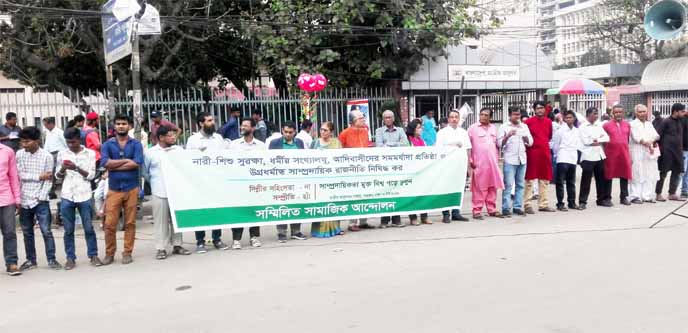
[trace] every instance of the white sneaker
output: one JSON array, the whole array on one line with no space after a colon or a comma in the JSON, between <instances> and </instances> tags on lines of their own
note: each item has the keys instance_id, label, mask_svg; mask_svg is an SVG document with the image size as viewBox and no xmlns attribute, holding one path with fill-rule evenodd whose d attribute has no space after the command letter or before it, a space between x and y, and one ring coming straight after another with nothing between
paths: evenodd
<instances>
[{"instance_id":1,"label":"white sneaker","mask_svg":"<svg viewBox=\"0 0 688 333\"><path fill-rule=\"evenodd\" d=\"M243 247L242 246L239 240L234 240L233 242L232 249L235 250L239 250Z\"/></svg>"},{"instance_id":2,"label":"white sneaker","mask_svg":"<svg viewBox=\"0 0 688 333\"><path fill-rule=\"evenodd\" d=\"M250 240L250 245L253 247L260 247L263 245L257 237L252 237Z\"/></svg>"}]
</instances>

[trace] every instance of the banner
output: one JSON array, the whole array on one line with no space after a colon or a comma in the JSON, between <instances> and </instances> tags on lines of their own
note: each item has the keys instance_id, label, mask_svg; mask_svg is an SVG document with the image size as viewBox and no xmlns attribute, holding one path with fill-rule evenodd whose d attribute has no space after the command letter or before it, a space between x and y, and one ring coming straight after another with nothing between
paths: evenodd
<instances>
[{"instance_id":1,"label":"banner","mask_svg":"<svg viewBox=\"0 0 688 333\"><path fill-rule=\"evenodd\" d=\"M460 208L464 191L467 166L467 157L464 149L438 147L404 147L379 149L286 150L244 151L222 150L213 151L183 150L164 153L162 167L175 231L187 231L230 228L276 224L341 220L397 215Z\"/></svg>"}]
</instances>

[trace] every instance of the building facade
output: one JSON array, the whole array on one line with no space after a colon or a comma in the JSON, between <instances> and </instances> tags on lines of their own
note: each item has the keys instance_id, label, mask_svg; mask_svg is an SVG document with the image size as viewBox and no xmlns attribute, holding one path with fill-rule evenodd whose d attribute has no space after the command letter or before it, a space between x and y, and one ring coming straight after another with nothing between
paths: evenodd
<instances>
[{"instance_id":1,"label":"building facade","mask_svg":"<svg viewBox=\"0 0 688 333\"><path fill-rule=\"evenodd\" d=\"M553 56L555 66L581 66L581 57L596 46L610 53L610 63L621 64L635 63L639 58L631 51L601 40L593 40L587 31L592 23L604 16L605 12L601 6L602 0L535 0L539 2L537 7L538 15L537 21L538 31L538 45L544 53Z\"/></svg>"}]
</instances>

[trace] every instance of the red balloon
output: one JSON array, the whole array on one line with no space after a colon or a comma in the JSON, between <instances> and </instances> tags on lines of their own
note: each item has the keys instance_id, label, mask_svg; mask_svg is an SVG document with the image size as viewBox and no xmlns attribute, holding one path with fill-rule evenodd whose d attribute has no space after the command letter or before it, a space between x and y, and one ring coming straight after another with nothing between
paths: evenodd
<instances>
[{"instance_id":1,"label":"red balloon","mask_svg":"<svg viewBox=\"0 0 688 333\"><path fill-rule=\"evenodd\" d=\"M300 89L310 92L309 88L312 83L314 80L313 76L307 73L302 73L298 78L297 83Z\"/></svg>"},{"instance_id":2,"label":"red balloon","mask_svg":"<svg viewBox=\"0 0 688 333\"><path fill-rule=\"evenodd\" d=\"M326 77L322 74L318 74L320 73L313 75L313 79L315 82L315 91L320 91L326 88L328 82Z\"/></svg>"}]
</instances>

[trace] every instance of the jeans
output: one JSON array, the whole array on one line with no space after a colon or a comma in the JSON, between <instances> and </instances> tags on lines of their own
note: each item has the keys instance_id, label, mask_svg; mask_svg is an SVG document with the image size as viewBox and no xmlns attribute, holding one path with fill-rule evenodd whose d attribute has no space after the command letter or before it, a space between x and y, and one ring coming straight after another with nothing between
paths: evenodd
<instances>
[{"instance_id":1,"label":"jeans","mask_svg":"<svg viewBox=\"0 0 688 333\"><path fill-rule=\"evenodd\" d=\"M33 263L36 263L36 254L34 228L34 221L37 219L44 240L46 255L48 261L56 260L55 256L56 248L53 235L51 229L51 214L48 201L42 201L32 208L22 208L20 214L20 222L24 238L24 242L27 260Z\"/></svg>"},{"instance_id":2,"label":"jeans","mask_svg":"<svg viewBox=\"0 0 688 333\"><path fill-rule=\"evenodd\" d=\"M503 167L504 183L504 189L502 193L502 213L511 213L512 209L512 202L511 195L512 189L515 184L515 193L513 203L513 208L519 210L523 210L523 204L525 184L525 178L526 164L514 165L504 163Z\"/></svg>"},{"instance_id":3,"label":"jeans","mask_svg":"<svg viewBox=\"0 0 688 333\"><path fill-rule=\"evenodd\" d=\"M0 228L3 238L3 253L6 266L12 265L16 265L18 261L17 246L16 226L15 213L16 209L15 205L10 205L8 206L0 207Z\"/></svg>"},{"instance_id":4,"label":"jeans","mask_svg":"<svg viewBox=\"0 0 688 333\"><path fill-rule=\"evenodd\" d=\"M64 228L64 247L65 245L66 258L70 260L76 260L74 232L75 232L75 215L77 208L82 219L81 220L85 235L87 248L87 254L89 258L98 256L98 250L96 234L92 224L92 208L90 200L83 202L73 202L65 199L61 199L61 211Z\"/></svg>"},{"instance_id":5,"label":"jeans","mask_svg":"<svg viewBox=\"0 0 688 333\"><path fill-rule=\"evenodd\" d=\"M576 170L577 166L575 164L563 163L558 163L557 166L556 191L557 201L557 207L564 207L564 186L566 186L566 190L568 206L571 207L575 206L575 198L576 200L575 190Z\"/></svg>"},{"instance_id":6,"label":"jeans","mask_svg":"<svg viewBox=\"0 0 688 333\"><path fill-rule=\"evenodd\" d=\"M195 233L196 241L197 245L204 244L205 242L205 238L206 232L204 231L196 231ZM221 241L222 232L223 231L218 229L216 230L212 230L212 234L211 235L213 243L217 243Z\"/></svg>"},{"instance_id":7,"label":"jeans","mask_svg":"<svg viewBox=\"0 0 688 333\"><path fill-rule=\"evenodd\" d=\"M682 179L682 183L681 192L682 195L688 195L688 172L686 172L688 169L688 151L683 151L683 156L684 164L683 162L684 167Z\"/></svg>"}]
</instances>

